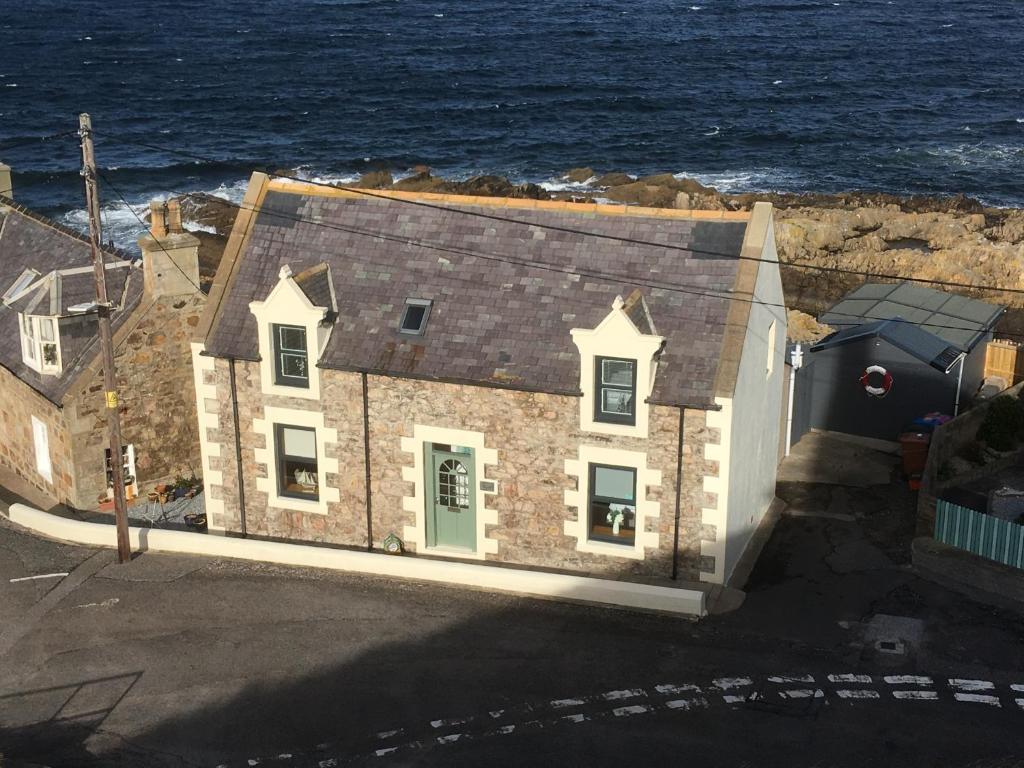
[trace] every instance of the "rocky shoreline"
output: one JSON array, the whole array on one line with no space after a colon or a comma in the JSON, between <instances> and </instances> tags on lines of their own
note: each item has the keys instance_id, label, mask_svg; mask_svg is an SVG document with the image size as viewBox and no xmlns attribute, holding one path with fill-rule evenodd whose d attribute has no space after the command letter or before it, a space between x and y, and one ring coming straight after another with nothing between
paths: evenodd
<instances>
[{"instance_id":1,"label":"rocky shoreline","mask_svg":"<svg viewBox=\"0 0 1024 768\"><path fill-rule=\"evenodd\" d=\"M823 333L808 315L815 316L863 280L862 274L897 274L915 278L1024 290L1024 210L992 208L964 196L946 197L903 196L859 191L839 194L777 193L725 194L690 179L661 174L638 178L622 172L600 173L591 168L574 168L563 175L566 189L552 192L536 184L515 184L500 176L479 176L461 182L432 175L429 168L419 167L397 182L387 170L366 174L353 186L361 188L536 199L554 199L702 210L748 210L756 201L771 201L776 208L776 236L780 260L789 263L781 269L787 303L795 312L791 319L791 336L805 342ZM196 232L201 239L200 266L204 280L212 280L237 209L212 196L199 193L181 198L184 217L216 232ZM1024 334L1024 295L965 287L956 291L1010 307L999 329L1006 334ZM852 270L860 274L825 272L799 265Z\"/></svg>"}]
</instances>

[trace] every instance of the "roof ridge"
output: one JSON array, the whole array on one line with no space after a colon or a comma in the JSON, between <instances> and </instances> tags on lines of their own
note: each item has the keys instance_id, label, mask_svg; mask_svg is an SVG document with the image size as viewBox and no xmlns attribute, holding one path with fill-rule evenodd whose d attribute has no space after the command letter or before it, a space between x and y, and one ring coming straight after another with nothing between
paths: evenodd
<instances>
[{"instance_id":1,"label":"roof ridge","mask_svg":"<svg viewBox=\"0 0 1024 768\"><path fill-rule=\"evenodd\" d=\"M91 241L89 237L82 233L59 223L37 212L32 210L8 197L0 194L0 207L5 207L33 221L49 228L57 232L91 246ZM117 247L112 248L101 244L101 252L128 261L136 260L131 254Z\"/></svg>"},{"instance_id":2,"label":"roof ridge","mask_svg":"<svg viewBox=\"0 0 1024 768\"><path fill-rule=\"evenodd\" d=\"M499 197L396 190L356 190L288 179L273 179L268 184L267 190L291 194L358 199L388 199L468 206L517 208L531 210L551 210L619 216L659 218L735 221L749 221L752 211L726 211L658 208L619 204L586 203L564 200L538 200L526 198Z\"/></svg>"}]
</instances>

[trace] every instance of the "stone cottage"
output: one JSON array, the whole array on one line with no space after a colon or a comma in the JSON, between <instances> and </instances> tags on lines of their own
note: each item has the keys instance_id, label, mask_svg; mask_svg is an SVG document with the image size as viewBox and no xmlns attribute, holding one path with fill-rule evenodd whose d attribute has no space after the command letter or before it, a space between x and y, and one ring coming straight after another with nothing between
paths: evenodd
<instances>
[{"instance_id":1,"label":"stone cottage","mask_svg":"<svg viewBox=\"0 0 1024 768\"><path fill-rule=\"evenodd\" d=\"M95 509L111 496L115 461L110 456L96 315L94 270L88 238L18 205L10 196L0 196L0 451L0 463L55 501L79 509ZM143 249L142 267L127 254L111 248L104 251L108 295L114 305L112 315L122 431L125 443L120 461L130 499L144 494L154 485L200 469L189 343L206 302L198 288L197 241L182 229L178 207L154 205L154 231L139 241Z\"/></svg>"},{"instance_id":2,"label":"stone cottage","mask_svg":"<svg viewBox=\"0 0 1024 768\"><path fill-rule=\"evenodd\" d=\"M770 205L758 204L751 213L695 211L397 192L359 192L281 180L254 173L192 347L210 530L227 534L459 559L644 581L676 578L725 583L774 497L781 407L785 317Z\"/></svg>"}]
</instances>

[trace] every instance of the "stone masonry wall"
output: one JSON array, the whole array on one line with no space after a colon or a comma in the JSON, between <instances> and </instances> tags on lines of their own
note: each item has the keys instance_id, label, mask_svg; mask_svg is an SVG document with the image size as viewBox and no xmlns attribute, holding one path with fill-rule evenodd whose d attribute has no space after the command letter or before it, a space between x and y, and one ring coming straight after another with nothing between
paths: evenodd
<instances>
[{"instance_id":1,"label":"stone masonry wall","mask_svg":"<svg viewBox=\"0 0 1024 768\"><path fill-rule=\"evenodd\" d=\"M485 478L498 481L498 495L486 497L486 506L497 509L498 525L488 526L487 537L498 541L498 553L486 559L504 563L565 570L635 580L661 579L670 576L674 524L678 409L656 406L651 409L650 436L646 439L614 437L579 432L578 398L370 375L368 381L373 542L376 548L391 531L405 540L405 527L416 525L416 513L404 510L404 498L413 496L413 483L403 479L403 467L413 467L414 455L403 450L402 438L414 437L415 424L483 432L486 447L498 450L498 464L485 467ZM247 533L266 537L364 548L367 542L361 377L357 373L321 370L321 401L262 394L258 363L236 361L236 372ZM565 460L577 458L580 444L646 452L648 467L662 471L662 485L648 488L646 497L661 504L660 516L647 527L659 533L659 549L648 549L643 561L577 552L575 539L563 533L563 521L574 519L578 510L564 504L564 492L575 488L576 478L565 473ZM327 455L339 461L339 475L326 474L325 483L340 490L340 502L329 504L327 515L268 507L268 494L256 488L256 478L267 476L267 467L255 460L255 450L267 447L265 435L253 431L253 419L264 419L264 406L324 412L326 428L337 430L338 442L326 444ZM717 430L707 428L704 411L686 410L684 417L683 480L681 503L679 573L681 579L697 580L701 566L700 539L717 535L700 521L701 508L716 503L703 489L703 476L717 474L717 463L704 458L704 443L719 441ZM203 381L216 387L217 399L205 406L218 414L219 424L206 437L219 447L219 456L211 457L211 469L222 472L223 484L206 488L212 498L224 501L224 518L210 520L230 532L241 532L228 361L217 359Z\"/></svg>"},{"instance_id":2,"label":"stone masonry wall","mask_svg":"<svg viewBox=\"0 0 1024 768\"><path fill-rule=\"evenodd\" d=\"M5 369L0 369L0 464L12 470L38 490L59 502L73 504L75 495L72 457L65 417L62 410ZM46 426L51 467L52 483L45 480L37 471L31 416L41 420Z\"/></svg>"},{"instance_id":3,"label":"stone masonry wall","mask_svg":"<svg viewBox=\"0 0 1024 768\"><path fill-rule=\"evenodd\" d=\"M188 296L162 297L153 303L145 298L127 328L115 341L115 363L118 373L118 390L123 441L135 446L138 489L142 497L157 483L173 481L177 475L201 475L201 469L191 355L189 343L206 301L205 295L196 294ZM78 508L95 508L100 495L106 493L104 451L108 444L101 362L97 360L80 382L65 398L74 452Z\"/></svg>"},{"instance_id":4,"label":"stone masonry wall","mask_svg":"<svg viewBox=\"0 0 1024 768\"><path fill-rule=\"evenodd\" d=\"M498 510L498 525L488 526L487 537L498 541L498 555L488 555L489 560L639 580L666 578L671 572L675 498L678 409L652 407L649 439L613 437L579 432L578 398L402 379L370 375L368 381L374 547L391 531L405 540L405 527L416 525L416 513L404 510L404 498L413 496L414 484L403 479L403 468L414 466L414 454L403 451L402 438L412 438L416 424L484 433L486 447L498 450L498 464L485 467L485 478L498 481L498 495L486 497L486 506ZM321 370L322 401L261 394L258 364L238 360L236 370L247 532L260 536L360 547L367 545L361 377L355 373ZM662 485L647 489L647 498L661 503L660 517L647 526L659 533L659 549L648 549L643 561L577 552L575 539L563 533L563 522L576 518L577 510L564 504L564 492L575 488L576 478L565 473L565 459L577 459L580 444L646 452L648 467L662 471ZM263 419L265 406L324 412L326 428L337 430L338 441L326 445L327 456L338 459L340 475L326 474L325 482L340 491L340 502L329 504L327 515L268 507L268 494L256 488L256 478L267 476L267 467L255 460L255 450L267 447L265 435L252 431L253 419ZM716 535L700 522L700 509L708 503L703 488L703 475L718 473L716 463L705 460L703 443L718 441L717 431L707 429L704 411L685 412L682 508L680 527L680 578L697 579L700 565L700 537ZM241 531L228 361L218 359L204 381L216 386L217 400L205 404L219 415L219 427L209 430L208 440L219 445L219 456L211 457L211 469L222 472L223 484L208 488L212 498L224 501L224 518L210 520L231 532Z\"/></svg>"},{"instance_id":5,"label":"stone masonry wall","mask_svg":"<svg viewBox=\"0 0 1024 768\"><path fill-rule=\"evenodd\" d=\"M497 555L487 558L508 563L576 571L630 579L649 579L670 575L674 519L678 409L657 407L651 409L650 434L647 439L615 437L579 432L579 398L375 376L370 377L371 457L375 539L394 531L400 538L405 525L414 525L415 515L402 509L403 497L413 495L412 484L402 480L401 467L413 465L414 456L402 450L401 436L411 437L417 424L475 431L485 434L485 445L498 451L498 465L486 468L486 478L498 481L498 496L488 498L488 505L497 510L499 523L486 534L499 542ZM564 504L564 491L575 488L576 478L565 473L565 459L576 459L581 443L647 453L647 466L662 471L662 485L647 489L647 498L662 505L656 525L661 546L641 561L577 552L575 538L563 534L563 521L576 518L577 510ZM693 566L699 556L699 507L692 504L703 482L687 476L680 536L681 578L698 578Z\"/></svg>"},{"instance_id":6,"label":"stone masonry wall","mask_svg":"<svg viewBox=\"0 0 1024 768\"><path fill-rule=\"evenodd\" d=\"M259 363L236 361L236 385L239 407L239 426L243 467L247 533L259 536L365 547L367 542L361 379L358 373L322 372L321 387L322 403L331 405L324 409L326 427L337 431L338 441L326 445L327 456L338 459L340 474L326 473L324 483L340 490L340 502L330 504L328 515L267 506L269 494L256 488L256 478L268 477L267 467L255 460L255 450L267 448L265 435L253 431L253 420L264 418L264 406L299 410L320 411L321 401L261 394ZM220 456L211 460L212 468L223 472L223 485L209 489L213 496L224 501L224 519L211 521L231 532L241 532L233 415L231 411L229 361L218 359L210 382L216 385L218 396L219 428L210 432L209 438L220 445Z\"/></svg>"}]
</instances>

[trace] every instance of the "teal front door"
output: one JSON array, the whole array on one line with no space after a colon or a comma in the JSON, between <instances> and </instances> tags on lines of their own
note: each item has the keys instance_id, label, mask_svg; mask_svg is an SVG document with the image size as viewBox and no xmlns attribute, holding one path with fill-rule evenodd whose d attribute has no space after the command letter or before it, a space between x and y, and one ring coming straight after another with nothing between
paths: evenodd
<instances>
[{"instance_id":1,"label":"teal front door","mask_svg":"<svg viewBox=\"0 0 1024 768\"><path fill-rule=\"evenodd\" d=\"M472 451L459 452L437 449L427 444L427 546L432 547L452 547L476 551L475 483L474 458Z\"/></svg>"}]
</instances>

